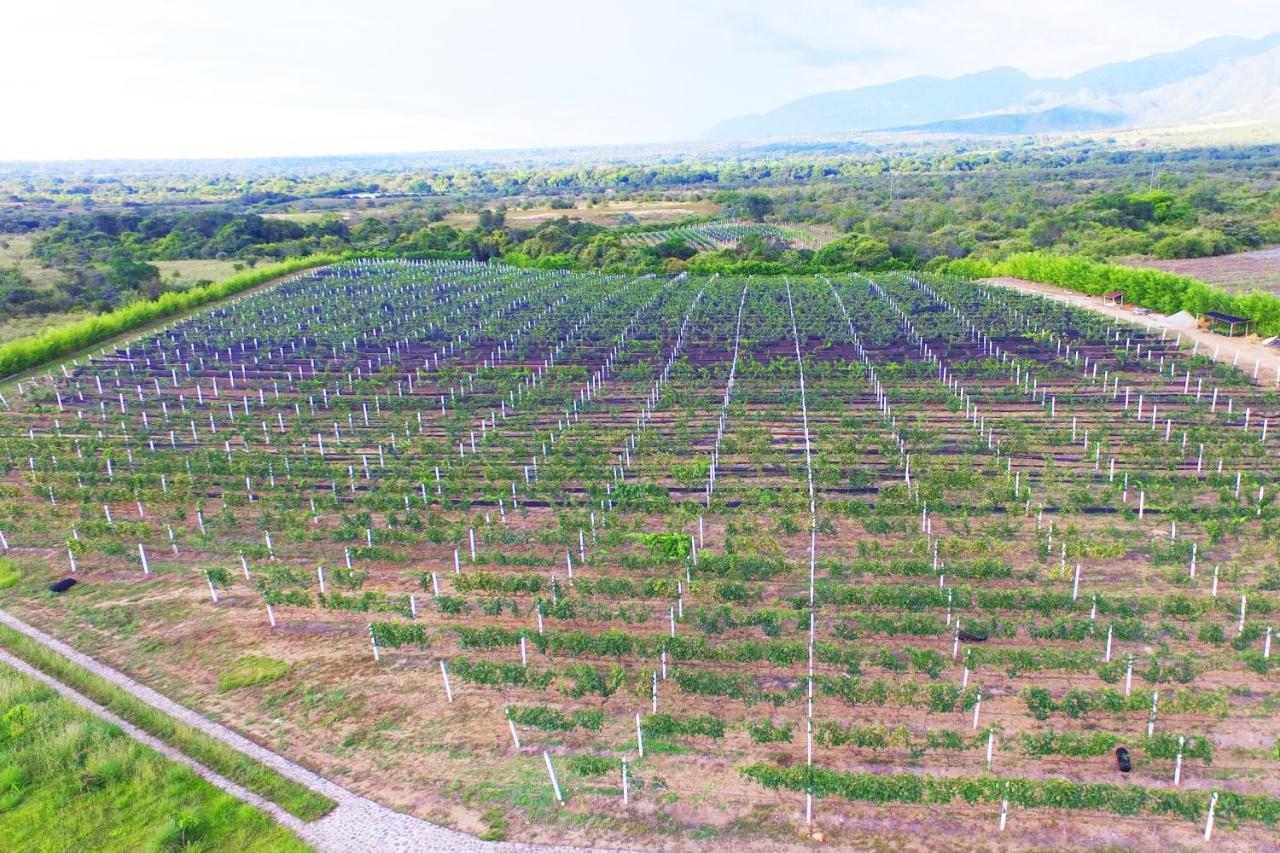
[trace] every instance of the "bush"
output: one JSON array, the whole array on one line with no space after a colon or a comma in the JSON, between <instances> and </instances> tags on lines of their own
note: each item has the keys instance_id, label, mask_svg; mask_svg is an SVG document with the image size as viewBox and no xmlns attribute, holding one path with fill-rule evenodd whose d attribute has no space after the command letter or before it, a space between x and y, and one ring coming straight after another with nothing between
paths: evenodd
<instances>
[{"instance_id":1,"label":"bush","mask_svg":"<svg viewBox=\"0 0 1280 853\"><path fill-rule=\"evenodd\" d=\"M0 589L5 589L13 587L21 580L22 574L21 570L15 562L8 558L0 558Z\"/></svg>"},{"instance_id":2,"label":"bush","mask_svg":"<svg viewBox=\"0 0 1280 853\"><path fill-rule=\"evenodd\" d=\"M585 754L571 757L568 763L569 769L573 772L583 776L598 776L620 769L620 760L615 758Z\"/></svg>"}]
</instances>

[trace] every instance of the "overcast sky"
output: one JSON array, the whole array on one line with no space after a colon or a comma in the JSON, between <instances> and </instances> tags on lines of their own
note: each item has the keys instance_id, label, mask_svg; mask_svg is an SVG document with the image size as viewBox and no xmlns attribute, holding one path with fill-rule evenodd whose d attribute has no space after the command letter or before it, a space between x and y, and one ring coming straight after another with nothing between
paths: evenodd
<instances>
[{"instance_id":1,"label":"overcast sky","mask_svg":"<svg viewBox=\"0 0 1280 853\"><path fill-rule=\"evenodd\" d=\"M1038 76L1068 75L1099 64L1177 49L1218 34L1257 36L1280 30L1278 0L895 0L683 0L495 2L491 0L216 0L39 0L12 4L5 12L5 37L0 45L0 159L251 156L391 152L669 141L695 137L721 119L766 110L798 97L922 74L952 76L1007 64Z\"/></svg>"}]
</instances>

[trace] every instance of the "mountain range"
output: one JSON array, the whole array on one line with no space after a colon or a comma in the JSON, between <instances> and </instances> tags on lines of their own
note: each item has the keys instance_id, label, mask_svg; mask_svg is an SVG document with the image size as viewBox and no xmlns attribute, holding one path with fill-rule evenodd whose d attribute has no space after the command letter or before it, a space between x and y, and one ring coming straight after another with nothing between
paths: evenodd
<instances>
[{"instance_id":1,"label":"mountain range","mask_svg":"<svg viewBox=\"0 0 1280 853\"><path fill-rule=\"evenodd\" d=\"M875 86L821 93L793 101L765 113L738 117L719 123L706 134L708 139L727 140L829 135L866 131L897 130L995 135L1121 129L1280 117L1280 33L1255 39L1233 36L1214 37L1185 49L1097 67L1066 78L1037 78L1007 66L949 79L921 75Z\"/></svg>"}]
</instances>

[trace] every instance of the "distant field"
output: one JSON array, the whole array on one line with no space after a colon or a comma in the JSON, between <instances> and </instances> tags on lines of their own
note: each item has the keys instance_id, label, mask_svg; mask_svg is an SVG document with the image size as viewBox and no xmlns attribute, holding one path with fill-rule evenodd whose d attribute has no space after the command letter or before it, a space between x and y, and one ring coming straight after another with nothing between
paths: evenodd
<instances>
[{"instance_id":1,"label":"distant field","mask_svg":"<svg viewBox=\"0 0 1280 853\"><path fill-rule=\"evenodd\" d=\"M34 240L34 234L7 234L0 236L0 267L17 266L25 277L29 279L38 287L47 287L52 285L61 274L55 270L41 266L31 254L31 246Z\"/></svg>"},{"instance_id":2,"label":"distant field","mask_svg":"<svg viewBox=\"0 0 1280 853\"><path fill-rule=\"evenodd\" d=\"M1280 247L1273 248L1221 256L1178 260L1158 260L1136 259L1123 261L1132 266L1153 268L1195 278L1234 291L1248 291L1254 289L1280 293Z\"/></svg>"},{"instance_id":3,"label":"distant field","mask_svg":"<svg viewBox=\"0 0 1280 853\"><path fill-rule=\"evenodd\" d=\"M567 217L601 225L613 226L624 213L629 213L643 224L673 222L695 216L709 216L719 213L720 206L708 200L682 201L625 201L609 202L591 207L582 204L572 209L553 209L549 207L540 207L527 209L509 209L506 213L506 221L510 224L531 229L543 221ZM471 213L455 213L445 217L444 222L461 227L473 227L478 219L478 215Z\"/></svg>"},{"instance_id":4,"label":"distant field","mask_svg":"<svg viewBox=\"0 0 1280 853\"><path fill-rule=\"evenodd\" d=\"M40 315L28 317L0 318L0 344L18 338L36 334L58 325L76 321L87 317L92 312L86 311L77 311L46 315Z\"/></svg>"},{"instance_id":5,"label":"distant field","mask_svg":"<svg viewBox=\"0 0 1280 853\"><path fill-rule=\"evenodd\" d=\"M332 212L320 211L285 211L283 212L274 212L262 214L263 218L284 220L295 222L301 224L306 224L319 221Z\"/></svg>"},{"instance_id":6,"label":"distant field","mask_svg":"<svg viewBox=\"0 0 1280 853\"><path fill-rule=\"evenodd\" d=\"M189 285L201 282L216 282L232 277L236 272L235 267L236 261L228 260L195 259L191 260L157 261L149 262L160 269L162 277L167 282L176 278L180 283Z\"/></svg>"}]
</instances>

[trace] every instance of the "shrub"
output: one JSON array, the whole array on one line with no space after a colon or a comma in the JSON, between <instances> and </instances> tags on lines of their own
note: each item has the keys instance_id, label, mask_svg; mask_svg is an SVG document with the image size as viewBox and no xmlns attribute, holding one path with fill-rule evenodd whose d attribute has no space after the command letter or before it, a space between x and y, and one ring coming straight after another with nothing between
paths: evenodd
<instances>
[{"instance_id":1,"label":"shrub","mask_svg":"<svg viewBox=\"0 0 1280 853\"><path fill-rule=\"evenodd\" d=\"M12 560L8 558L0 558L0 589L5 589L13 587L19 582L22 576L22 572L16 563Z\"/></svg>"}]
</instances>

